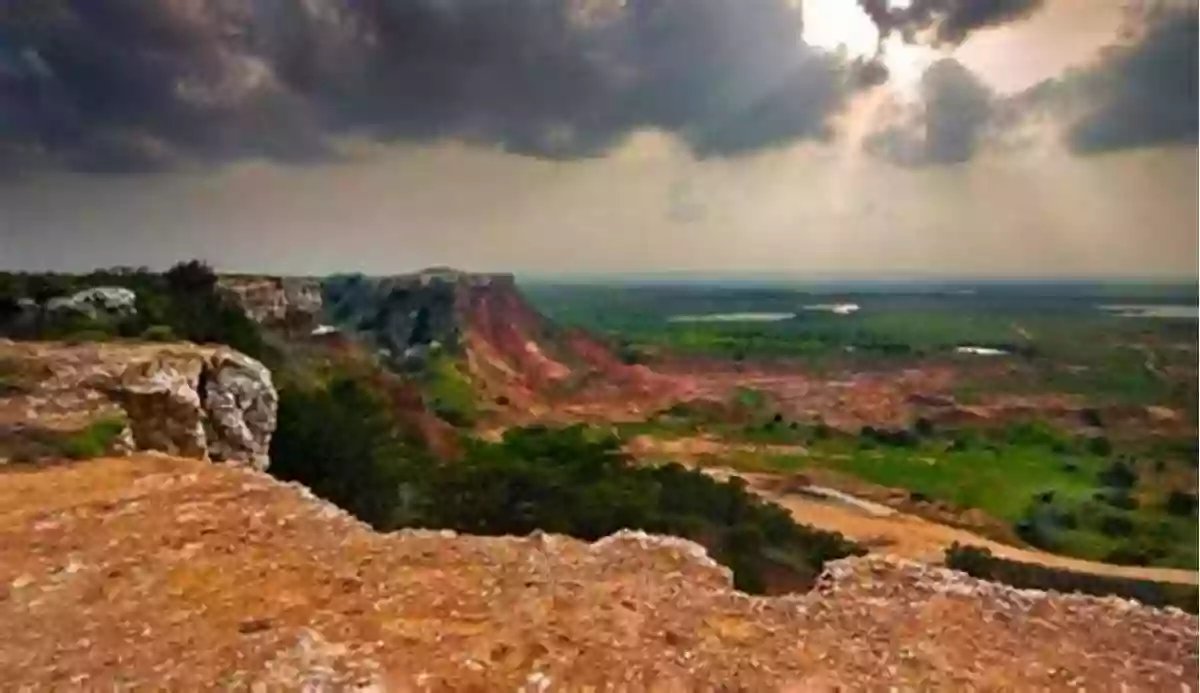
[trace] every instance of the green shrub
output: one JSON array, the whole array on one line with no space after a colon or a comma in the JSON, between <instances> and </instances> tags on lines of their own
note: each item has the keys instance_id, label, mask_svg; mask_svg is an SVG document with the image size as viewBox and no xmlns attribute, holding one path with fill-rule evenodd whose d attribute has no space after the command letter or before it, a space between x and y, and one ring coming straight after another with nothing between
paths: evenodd
<instances>
[{"instance_id":1,"label":"green shrub","mask_svg":"<svg viewBox=\"0 0 1200 693\"><path fill-rule=\"evenodd\" d=\"M430 409L440 418L456 427L471 427L478 417L478 406L475 388L451 357L443 355L431 357L422 374L423 391Z\"/></svg>"},{"instance_id":2,"label":"green shrub","mask_svg":"<svg viewBox=\"0 0 1200 693\"><path fill-rule=\"evenodd\" d=\"M145 341L156 342L169 342L176 341L177 337L169 326L163 325L151 325L141 333L140 338Z\"/></svg>"},{"instance_id":3,"label":"green shrub","mask_svg":"<svg viewBox=\"0 0 1200 693\"><path fill-rule=\"evenodd\" d=\"M1087 448L1090 453L1099 456L1106 456L1112 454L1112 445L1109 439L1103 436L1089 438L1087 441Z\"/></svg>"},{"instance_id":4,"label":"green shrub","mask_svg":"<svg viewBox=\"0 0 1200 693\"><path fill-rule=\"evenodd\" d=\"M1105 503L1113 507L1123 510L1136 510L1140 504L1136 497L1130 494L1128 490L1123 488L1113 488L1094 493L1094 499Z\"/></svg>"},{"instance_id":5,"label":"green shrub","mask_svg":"<svg viewBox=\"0 0 1200 693\"><path fill-rule=\"evenodd\" d=\"M1099 531L1109 537L1128 537L1133 533L1134 525L1132 521L1124 516L1116 515L1107 515L1100 520L1098 527Z\"/></svg>"},{"instance_id":6,"label":"green shrub","mask_svg":"<svg viewBox=\"0 0 1200 693\"><path fill-rule=\"evenodd\" d=\"M8 397L28 393L30 389L16 377L7 375L0 373L0 397Z\"/></svg>"},{"instance_id":7,"label":"green shrub","mask_svg":"<svg viewBox=\"0 0 1200 693\"><path fill-rule=\"evenodd\" d=\"M1128 543L1117 546L1104 556L1105 562L1121 565L1146 566L1150 565L1154 559L1153 552L1142 546Z\"/></svg>"},{"instance_id":8,"label":"green shrub","mask_svg":"<svg viewBox=\"0 0 1200 693\"><path fill-rule=\"evenodd\" d=\"M860 438L865 442L875 443L891 447L910 448L918 446L919 442L918 436L912 431L901 429L896 430L869 426L863 426L860 430Z\"/></svg>"},{"instance_id":9,"label":"green shrub","mask_svg":"<svg viewBox=\"0 0 1200 693\"><path fill-rule=\"evenodd\" d=\"M1133 465L1123 460L1116 460L1098 475L1098 479L1102 485L1119 489L1129 489L1136 485L1139 477Z\"/></svg>"},{"instance_id":10,"label":"green shrub","mask_svg":"<svg viewBox=\"0 0 1200 693\"><path fill-rule=\"evenodd\" d=\"M271 473L282 479L300 481L318 494L380 529L387 529L398 501L398 489L405 476L404 465L422 462L420 456L405 441L394 421L389 418L386 400L355 380L338 376L328 386L309 388L286 386L280 388L276 430L271 441Z\"/></svg>"},{"instance_id":11,"label":"green shrub","mask_svg":"<svg viewBox=\"0 0 1200 693\"><path fill-rule=\"evenodd\" d=\"M1094 408L1086 408L1080 411L1081 419L1085 425L1097 428L1102 428L1104 425L1100 412Z\"/></svg>"},{"instance_id":12,"label":"green shrub","mask_svg":"<svg viewBox=\"0 0 1200 693\"><path fill-rule=\"evenodd\" d=\"M1179 517L1186 517L1193 516L1197 514L1198 503L1197 494L1175 490L1170 492L1166 501L1165 506L1166 512L1171 515Z\"/></svg>"},{"instance_id":13,"label":"green shrub","mask_svg":"<svg viewBox=\"0 0 1200 693\"><path fill-rule=\"evenodd\" d=\"M126 426L125 422L120 419L113 418L96 421L83 430L70 434L56 441L55 446L64 457L75 460L89 459L103 456L111 452L114 443Z\"/></svg>"},{"instance_id":14,"label":"green shrub","mask_svg":"<svg viewBox=\"0 0 1200 693\"><path fill-rule=\"evenodd\" d=\"M461 460L439 468L430 497L438 500L431 518L433 525L486 534L525 534L537 528L593 540L625 527L686 537L704 543L717 560L733 568L739 589L760 590L767 565L780 565L779 555L804 582L814 580L827 560L863 552L861 548L839 535L797 525L785 510L765 502L747 490L744 483L716 481L704 474L675 464L652 468L636 466L612 436L598 437L582 426L558 430L535 427L508 431L501 443L475 443ZM761 533L762 541L748 539Z\"/></svg>"},{"instance_id":15,"label":"green shrub","mask_svg":"<svg viewBox=\"0 0 1200 693\"><path fill-rule=\"evenodd\" d=\"M29 388L22 377L20 366L15 360L7 359L0 359L0 397L4 397L21 394L28 392Z\"/></svg>"},{"instance_id":16,"label":"green shrub","mask_svg":"<svg viewBox=\"0 0 1200 693\"><path fill-rule=\"evenodd\" d=\"M593 540L626 528L686 537L704 544L716 559L732 568L739 589L761 591L770 568L786 570L801 582L815 581L826 560L863 553L863 549L839 535L796 524L786 510L761 500L741 483L724 483L676 464L650 468L638 465L622 450L619 439L582 427L509 429L500 442L466 441L461 457L445 463L434 462L405 440L382 399L359 382L341 377L325 388L299 389L285 386L280 393L279 423L271 445L272 474L297 481L384 531L410 525L489 535L524 535L538 529Z\"/></svg>"},{"instance_id":17,"label":"green shrub","mask_svg":"<svg viewBox=\"0 0 1200 693\"><path fill-rule=\"evenodd\" d=\"M75 344L109 339L118 336L158 340L167 336L160 328L168 328L175 337L193 342L225 344L265 363L268 367L279 364L279 356L265 341L259 328L233 300L219 292L216 274L204 263L195 260L177 264L163 275L143 270L128 272L96 271L86 275L58 275L48 274L8 275L10 297L28 297L40 302L90 286L120 286L134 291L137 296L137 314L117 321L95 320L79 314L51 314L43 310L31 324L9 323L0 314L0 331L22 339L61 339ZM4 310L11 313L12 305Z\"/></svg>"},{"instance_id":18,"label":"green shrub","mask_svg":"<svg viewBox=\"0 0 1200 693\"><path fill-rule=\"evenodd\" d=\"M642 355L639 349L625 340L621 340L616 350L617 355L621 362L627 365L636 365L642 362Z\"/></svg>"},{"instance_id":19,"label":"green shrub","mask_svg":"<svg viewBox=\"0 0 1200 693\"><path fill-rule=\"evenodd\" d=\"M976 578L1003 583L1022 589L1050 590L1064 593L1077 592L1099 596L1113 595L1129 599L1135 599L1145 604L1158 607L1173 606L1196 614L1198 610L1198 591L1196 586L1172 584L1083 573L1018 562L993 556L987 549L954 543L945 551L945 562L948 567L964 572Z\"/></svg>"},{"instance_id":20,"label":"green shrub","mask_svg":"<svg viewBox=\"0 0 1200 693\"><path fill-rule=\"evenodd\" d=\"M72 332L63 336L62 341L70 345L77 345L86 343L101 342L106 342L111 340L113 335L103 330L97 329L87 329Z\"/></svg>"}]
</instances>

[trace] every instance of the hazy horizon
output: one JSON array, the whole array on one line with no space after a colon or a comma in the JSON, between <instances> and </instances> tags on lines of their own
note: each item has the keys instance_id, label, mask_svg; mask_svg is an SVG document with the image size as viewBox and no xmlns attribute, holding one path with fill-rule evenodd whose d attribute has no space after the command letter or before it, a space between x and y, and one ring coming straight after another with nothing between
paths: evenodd
<instances>
[{"instance_id":1,"label":"hazy horizon","mask_svg":"<svg viewBox=\"0 0 1200 693\"><path fill-rule=\"evenodd\" d=\"M1090 285L1095 284L1169 286L1195 286L1200 290L1200 273L1156 276L1140 274L1086 275L1052 275L966 274L950 272L849 272L845 271L807 272L768 269L739 271L715 269L682 269L574 271L514 271L501 267L466 267L440 264L398 267L387 271L365 271L351 267L340 267L318 273L290 273L243 267L219 266L203 256L181 257L168 262L152 265L118 264L70 267L33 267L9 265L0 261L0 272L84 274L94 271L121 269L146 269L152 271L164 271L177 262L196 260L209 265L219 274L273 277L324 277L359 274L369 277L403 276L430 270L444 269L471 274L511 274L519 280L546 283L623 283L646 282L683 283L712 282L814 284L859 283L870 284L1048 284Z\"/></svg>"}]
</instances>

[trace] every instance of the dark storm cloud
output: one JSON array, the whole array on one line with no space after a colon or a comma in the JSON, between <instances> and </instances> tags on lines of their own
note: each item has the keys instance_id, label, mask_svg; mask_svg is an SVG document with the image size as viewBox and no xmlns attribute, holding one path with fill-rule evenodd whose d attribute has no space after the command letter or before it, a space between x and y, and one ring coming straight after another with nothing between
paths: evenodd
<instances>
[{"instance_id":1,"label":"dark storm cloud","mask_svg":"<svg viewBox=\"0 0 1200 693\"><path fill-rule=\"evenodd\" d=\"M700 156L736 155L795 139L827 137L827 122L854 89L880 81L878 64L849 63L800 42L800 11L782 0L448 0L0 0L0 168L21 170L43 165L98 171L127 171L219 162L250 156L299 161L328 155L332 139L345 134L416 140L460 138L542 157L567 158L600 154L637 127L657 127L679 134Z\"/></svg>"},{"instance_id":2,"label":"dark storm cloud","mask_svg":"<svg viewBox=\"0 0 1200 693\"><path fill-rule=\"evenodd\" d=\"M947 58L934 63L922 77L919 93L921 105L912 111L897 114L897 122L867 139L866 146L868 151L906 166L962 163L970 160L981 145L993 123L995 99L991 92L974 73L955 60Z\"/></svg>"},{"instance_id":3,"label":"dark storm cloud","mask_svg":"<svg viewBox=\"0 0 1200 693\"><path fill-rule=\"evenodd\" d=\"M916 40L926 32L930 32L928 39L937 44L961 44L971 32L985 27L999 25L1027 17L1044 5L1044 0L913 0L907 7L891 7L888 0L859 0L859 4L877 26L882 38L894 32L898 32L911 42Z\"/></svg>"},{"instance_id":4,"label":"dark storm cloud","mask_svg":"<svg viewBox=\"0 0 1200 693\"><path fill-rule=\"evenodd\" d=\"M1136 39L1107 48L1096 61L1063 77L1046 81L1021 94L999 100L976 76L950 58L935 63L922 79L919 105L893 115L890 125L867 139L867 150L906 166L967 162L982 146L1021 147L1037 141L1024 126L1045 117L1061 126L1067 148L1081 155L1151 146L1196 143L1198 119L1198 12L1194 2L1183 7L1161 4L1137 20L1144 23Z\"/></svg>"},{"instance_id":5,"label":"dark storm cloud","mask_svg":"<svg viewBox=\"0 0 1200 693\"><path fill-rule=\"evenodd\" d=\"M272 22L301 11L286 3L229 3L141 2L137 0L0 0L0 141L22 143L30 158L10 157L9 166L63 165L90 171L148 170L167 166L187 158L218 159L244 154L287 155L319 148L305 103L276 78L272 65L279 47L268 34L257 33L266 18ZM274 5L276 10L268 14L262 8Z\"/></svg>"},{"instance_id":6,"label":"dark storm cloud","mask_svg":"<svg viewBox=\"0 0 1200 693\"><path fill-rule=\"evenodd\" d=\"M1068 141L1071 147L1082 154L1174 143L1197 143L1198 64L1197 55L1200 50L1197 8L1193 8L1159 12L1153 18L1142 39L1134 45L1112 49L1092 68L1066 79L1059 88L1066 92L1065 98L1084 103L1084 113L1069 130ZM1051 99L1056 89L1049 88Z\"/></svg>"}]
</instances>

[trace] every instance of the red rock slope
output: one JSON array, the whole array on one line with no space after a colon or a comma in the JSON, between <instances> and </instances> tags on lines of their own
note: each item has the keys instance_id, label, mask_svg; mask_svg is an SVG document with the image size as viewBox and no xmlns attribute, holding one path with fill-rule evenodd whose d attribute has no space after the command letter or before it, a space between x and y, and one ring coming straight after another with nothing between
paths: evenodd
<instances>
[{"instance_id":1,"label":"red rock slope","mask_svg":"<svg viewBox=\"0 0 1200 693\"><path fill-rule=\"evenodd\" d=\"M980 582L946 570L875 558L837 562L812 594L754 599L731 590L729 575L688 542L626 534L591 544L553 536L490 539L410 532L387 536L375 534L335 509L259 472L166 457L142 456L36 470L11 468L0 473L0 679L11 690L301 690L476 691L558 691L1109 690L1180 691L1197 680L1197 618L1120 601L1024 592Z\"/></svg>"},{"instance_id":2,"label":"red rock slope","mask_svg":"<svg viewBox=\"0 0 1200 693\"><path fill-rule=\"evenodd\" d=\"M502 397L509 415L531 414L534 419L560 418L567 420L640 418L691 395L686 379L658 374L642 366L622 363L608 346L579 330L558 330L524 299L511 277L503 275L461 282L456 307L458 323L462 326L467 362L474 383L492 402Z\"/></svg>"}]
</instances>

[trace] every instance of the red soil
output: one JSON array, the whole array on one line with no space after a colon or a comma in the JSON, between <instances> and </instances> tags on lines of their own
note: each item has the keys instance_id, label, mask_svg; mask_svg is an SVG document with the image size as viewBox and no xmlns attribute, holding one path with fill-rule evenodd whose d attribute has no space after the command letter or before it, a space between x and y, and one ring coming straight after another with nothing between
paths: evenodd
<instances>
[{"instance_id":1,"label":"red soil","mask_svg":"<svg viewBox=\"0 0 1200 693\"><path fill-rule=\"evenodd\" d=\"M801 364L783 361L740 363L710 359L661 359L652 367L624 364L607 344L581 330L557 330L525 300L511 281L463 287L456 308L463 328L469 375L489 400L497 403L493 424L638 420L681 401L695 400L727 401L742 387L763 392L786 418L805 421L820 419L833 426L852 430L864 425L906 426L921 415L941 424L989 424L1034 418L1054 420L1070 426L1080 426L1083 401L1070 395L994 396L979 405L963 406L952 397L963 365L932 362L903 368L887 367L834 374L807 372ZM1194 432L1194 425L1178 412L1158 407L1105 411L1106 422L1121 422L1158 433Z\"/></svg>"}]
</instances>

